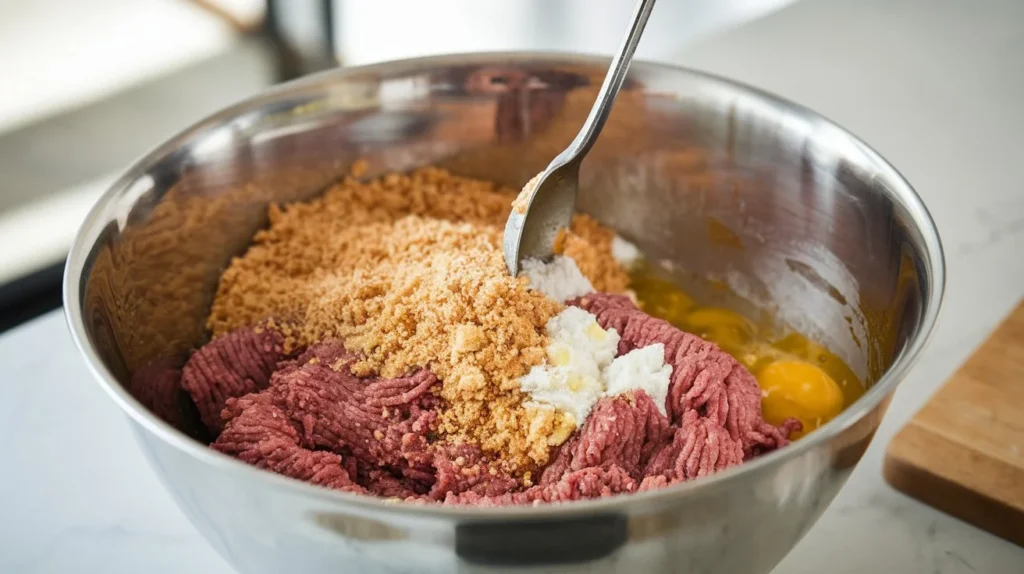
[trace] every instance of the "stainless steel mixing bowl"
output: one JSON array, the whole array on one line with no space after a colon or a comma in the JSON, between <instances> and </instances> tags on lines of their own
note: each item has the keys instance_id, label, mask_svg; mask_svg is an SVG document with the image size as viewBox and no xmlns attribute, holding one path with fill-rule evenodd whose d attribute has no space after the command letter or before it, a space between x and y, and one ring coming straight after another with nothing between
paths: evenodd
<instances>
[{"instance_id":1,"label":"stainless steel mixing bowl","mask_svg":"<svg viewBox=\"0 0 1024 574\"><path fill-rule=\"evenodd\" d=\"M264 472L212 451L174 380L133 376L148 369L178 366L207 336L203 324L220 272L266 221L267 202L306 199L346 173L356 158L367 158L372 174L430 164L520 187L574 136L592 101L608 61L590 57L530 54L482 54L429 58L332 71L287 84L221 111L166 142L129 169L91 211L71 249L65 280L65 308L73 337L101 385L130 417L132 428L156 472L198 530L240 572L489 572L522 569L550 572L766 572L790 550L829 504L868 445L893 391L919 354L938 314L944 281L943 255L935 226L915 192L887 162L853 136L809 110L741 84L675 67L637 62L600 140L583 167L580 207L636 243L676 281L746 312L763 311L830 346L873 386L837 419L791 446L713 476L662 490L570 504L519 508L479 509L396 504L322 489Z\"/></svg>"}]
</instances>

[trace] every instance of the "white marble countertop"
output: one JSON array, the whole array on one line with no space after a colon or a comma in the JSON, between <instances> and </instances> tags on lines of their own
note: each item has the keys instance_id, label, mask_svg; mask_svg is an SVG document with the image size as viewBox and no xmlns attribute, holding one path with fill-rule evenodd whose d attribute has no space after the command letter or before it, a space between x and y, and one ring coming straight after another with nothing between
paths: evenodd
<instances>
[{"instance_id":1,"label":"white marble countertop","mask_svg":"<svg viewBox=\"0 0 1024 574\"><path fill-rule=\"evenodd\" d=\"M886 442L1024 294L1024 146L1019 129L1024 125L1023 4L1014 0L967 2L952 0L806 0L772 16L689 49L678 61L754 83L810 106L854 131L892 161L918 189L937 221L947 250L949 273L946 308L938 332L921 361L898 391L877 438L839 496L816 526L775 571L780 574L804 574L1024 572L1024 550L894 492L881 478L881 462ZM71 343L60 314L52 314L0 337L0 363L5 367L0 413L0 441L4 450L0 483L0 572L231 572L179 512L147 466L122 415L93 382Z\"/></svg>"}]
</instances>

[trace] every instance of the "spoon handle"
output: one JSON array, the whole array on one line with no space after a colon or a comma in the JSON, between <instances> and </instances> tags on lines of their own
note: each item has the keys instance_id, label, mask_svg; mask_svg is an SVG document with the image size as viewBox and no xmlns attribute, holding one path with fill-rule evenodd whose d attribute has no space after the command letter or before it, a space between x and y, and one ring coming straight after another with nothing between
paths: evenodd
<instances>
[{"instance_id":1,"label":"spoon handle","mask_svg":"<svg viewBox=\"0 0 1024 574\"><path fill-rule=\"evenodd\" d=\"M613 58L593 106L582 128L570 145L552 162L564 164L586 155L598 137L613 106L616 96L624 81L634 54L656 0L638 0L635 6L630 27L623 39L618 51Z\"/></svg>"}]
</instances>

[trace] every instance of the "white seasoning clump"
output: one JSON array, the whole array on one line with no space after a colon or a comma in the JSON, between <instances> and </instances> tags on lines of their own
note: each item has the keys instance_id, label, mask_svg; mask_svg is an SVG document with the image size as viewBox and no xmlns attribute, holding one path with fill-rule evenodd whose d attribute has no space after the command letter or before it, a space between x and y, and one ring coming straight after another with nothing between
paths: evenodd
<instances>
[{"instance_id":1,"label":"white seasoning clump","mask_svg":"<svg viewBox=\"0 0 1024 574\"><path fill-rule=\"evenodd\" d=\"M607 385L606 396L615 396L631 390L643 390L650 396L661 413L667 416L665 404L673 367L664 361L664 346L661 342L634 350L613 360L603 373Z\"/></svg>"},{"instance_id":2,"label":"white seasoning clump","mask_svg":"<svg viewBox=\"0 0 1024 574\"><path fill-rule=\"evenodd\" d=\"M665 403L673 369L664 359L664 344L658 343L637 349L616 358L620 337L616 329L602 329L593 314L575 307L568 307L548 320L545 330L550 342L547 348L547 362L535 366L519 380L520 388L530 396L530 405L540 408L553 408L570 415L576 426L582 426L593 407L603 397L613 397L635 390L642 390L650 396L661 413L667 416Z\"/></svg>"},{"instance_id":3,"label":"white seasoning clump","mask_svg":"<svg viewBox=\"0 0 1024 574\"><path fill-rule=\"evenodd\" d=\"M549 264L537 259L525 260L522 264L521 274L529 279L532 288L542 293L551 299L561 303L594 292L594 288L571 257L556 255Z\"/></svg>"},{"instance_id":4,"label":"white seasoning clump","mask_svg":"<svg viewBox=\"0 0 1024 574\"><path fill-rule=\"evenodd\" d=\"M520 379L520 388L530 395L531 401L537 405L553 407L572 416L576 425L580 426L606 389L601 372L612 363L616 353L620 337L614 329L606 330L600 327L595 316L584 310L574 307L567 307L548 321L545 330L551 341L547 349L547 360L545 364L535 366Z\"/></svg>"},{"instance_id":5,"label":"white seasoning clump","mask_svg":"<svg viewBox=\"0 0 1024 574\"><path fill-rule=\"evenodd\" d=\"M664 345L659 343L635 350L616 358L620 336L614 329L603 330L592 313L570 306L550 318L545 326L545 333L550 341L546 350L547 362L532 367L530 371L519 379L520 389L530 397L527 406L538 410L554 410L567 414L576 427L582 426L593 407L603 397L614 397L633 390L642 390L650 396L662 414L667 415L665 405L672 369L664 360ZM523 261L521 275L529 279L531 288L558 302L565 302L594 292L594 288L572 257L557 254L549 263L536 259ZM643 256L634 245L616 235L610 241L613 258L624 267L635 266Z\"/></svg>"}]
</instances>

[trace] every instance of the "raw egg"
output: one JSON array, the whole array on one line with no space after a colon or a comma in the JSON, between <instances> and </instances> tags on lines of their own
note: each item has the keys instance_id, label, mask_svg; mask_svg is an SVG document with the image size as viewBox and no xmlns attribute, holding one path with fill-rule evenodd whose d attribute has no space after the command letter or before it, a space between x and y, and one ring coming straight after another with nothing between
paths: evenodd
<instances>
[{"instance_id":1,"label":"raw egg","mask_svg":"<svg viewBox=\"0 0 1024 574\"><path fill-rule=\"evenodd\" d=\"M641 302L642 309L650 315L661 318L678 327L682 326L686 316L696 304L692 298L669 281L655 276L648 275L634 281L631 285Z\"/></svg>"},{"instance_id":2,"label":"raw egg","mask_svg":"<svg viewBox=\"0 0 1024 574\"><path fill-rule=\"evenodd\" d=\"M792 417L800 420L803 424L803 430L795 436L800 436L816 429L830 420L842 411L844 404L843 392L837 383L822 369L806 361L786 359L772 362L757 371L756 377L762 389L762 409L765 420L777 425Z\"/></svg>"},{"instance_id":3,"label":"raw egg","mask_svg":"<svg viewBox=\"0 0 1024 574\"><path fill-rule=\"evenodd\" d=\"M696 310L688 314L685 321L689 331L715 343L724 350L736 356L753 341L756 331L752 322L736 312L727 309L711 307L704 307Z\"/></svg>"},{"instance_id":4,"label":"raw egg","mask_svg":"<svg viewBox=\"0 0 1024 574\"><path fill-rule=\"evenodd\" d=\"M839 385L844 395L844 404L851 404L861 397L865 390L858 377L843 360L823 346L798 333L792 333L772 344L777 349L791 356L808 362L821 368Z\"/></svg>"}]
</instances>

